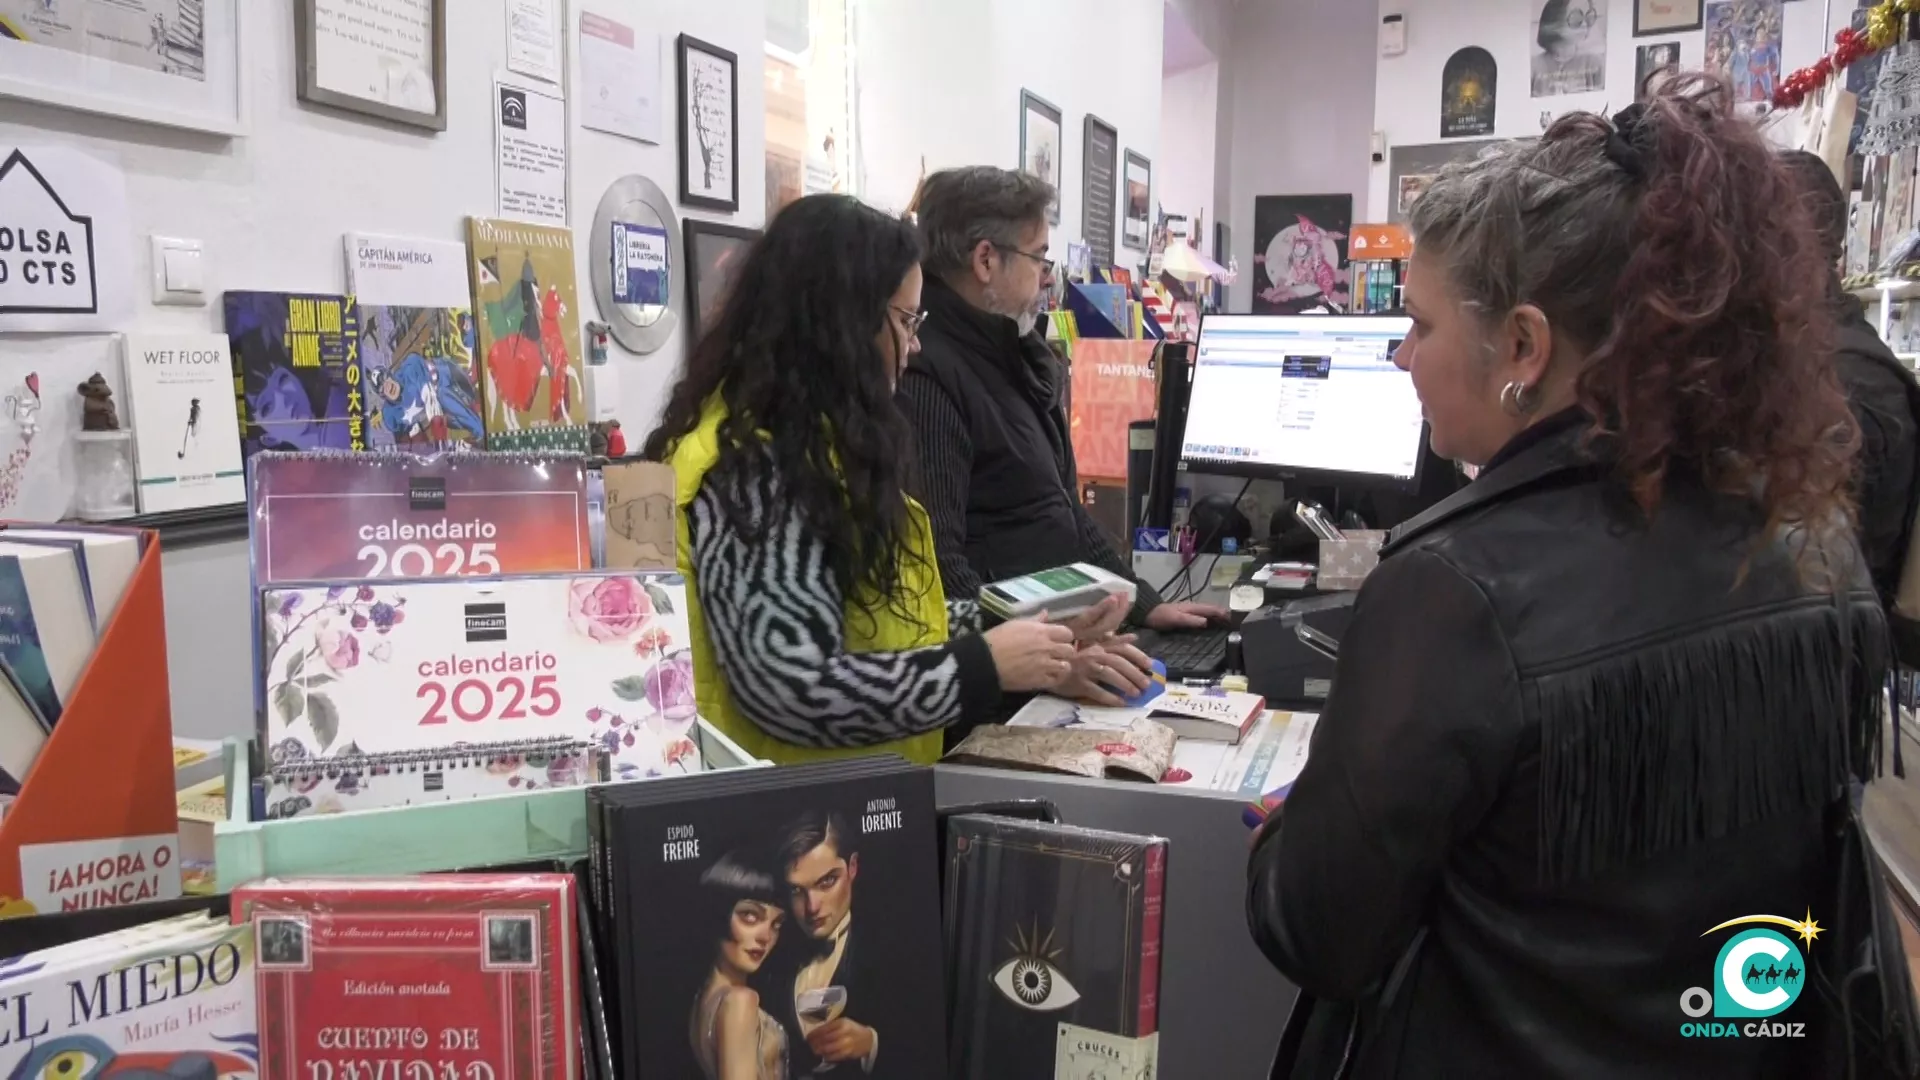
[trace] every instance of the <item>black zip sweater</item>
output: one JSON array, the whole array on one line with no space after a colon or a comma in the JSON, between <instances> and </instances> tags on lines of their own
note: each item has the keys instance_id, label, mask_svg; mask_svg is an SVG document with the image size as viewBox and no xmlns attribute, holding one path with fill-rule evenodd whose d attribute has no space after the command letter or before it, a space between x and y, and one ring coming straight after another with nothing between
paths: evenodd
<instances>
[{"instance_id":1,"label":"black zip sweater","mask_svg":"<svg viewBox=\"0 0 1920 1080\"><path fill-rule=\"evenodd\" d=\"M928 277L923 302L929 317L920 334L922 348L901 378L897 397L916 433L919 473L915 493L931 515L943 585L949 599L973 599L985 584L1074 562L1092 563L1136 582L1139 593L1129 621L1139 625L1162 600L1109 544L1076 495L1077 473L1063 401L1064 372L1038 333L1022 336L1013 320L977 309L942 281Z\"/></svg>"}]
</instances>

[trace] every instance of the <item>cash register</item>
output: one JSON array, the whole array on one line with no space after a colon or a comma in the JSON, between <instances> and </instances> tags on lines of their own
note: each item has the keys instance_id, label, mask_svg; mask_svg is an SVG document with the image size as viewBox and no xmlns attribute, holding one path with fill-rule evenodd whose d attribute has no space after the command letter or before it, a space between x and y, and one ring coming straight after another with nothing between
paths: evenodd
<instances>
[{"instance_id":1,"label":"cash register","mask_svg":"<svg viewBox=\"0 0 1920 1080\"><path fill-rule=\"evenodd\" d=\"M1323 507L1326 527L1369 509L1382 527L1402 521L1447 492L1427 490L1453 470L1428 451L1424 415L1410 378L1393 363L1412 323L1404 316L1205 315L1189 364L1169 364L1162 379L1182 382L1171 394L1163 387L1156 426L1152 489L1164 494L1174 469L1162 447L1178 446L1177 468L1193 474L1282 481L1290 498ZM1250 691L1265 695L1274 706L1308 705L1326 697L1338 643L1351 616L1353 592L1286 591L1263 587L1256 604L1237 604L1233 628L1153 635L1142 643L1152 656L1177 658L1185 675L1203 677L1186 654L1197 652L1215 675L1231 666L1246 673Z\"/></svg>"}]
</instances>

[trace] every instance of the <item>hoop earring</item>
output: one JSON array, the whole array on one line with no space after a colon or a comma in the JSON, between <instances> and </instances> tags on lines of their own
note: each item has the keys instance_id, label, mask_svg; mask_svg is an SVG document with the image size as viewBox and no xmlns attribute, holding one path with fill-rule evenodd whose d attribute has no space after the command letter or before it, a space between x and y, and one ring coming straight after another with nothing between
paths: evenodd
<instances>
[{"instance_id":1,"label":"hoop earring","mask_svg":"<svg viewBox=\"0 0 1920 1080\"><path fill-rule=\"evenodd\" d=\"M1541 399L1534 388L1516 380L1508 383L1504 386L1500 396L1501 407L1509 415L1517 418L1533 414L1540 407Z\"/></svg>"}]
</instances>

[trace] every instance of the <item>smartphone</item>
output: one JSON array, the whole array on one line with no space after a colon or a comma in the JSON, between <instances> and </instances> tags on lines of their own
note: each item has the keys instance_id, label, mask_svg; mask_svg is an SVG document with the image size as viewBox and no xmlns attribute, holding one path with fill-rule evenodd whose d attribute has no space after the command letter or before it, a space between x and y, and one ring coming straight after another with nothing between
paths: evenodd
<instances>
[{"instance_id":1,"label":"smartphone","mask_svg":"<svg viewBox=\"0 0 1920 1080\"><path fill-rule=\"evenodd\" d=\"M1091 608L1113 595L1122 595L1130 606L1138 592L1133 582L1090 564L1076 563L994 583L982 589L980 599L983 609L1003 620L1034 617L1044 613L1056 619L1070 617Z\"/></svg>"}]
</instances>

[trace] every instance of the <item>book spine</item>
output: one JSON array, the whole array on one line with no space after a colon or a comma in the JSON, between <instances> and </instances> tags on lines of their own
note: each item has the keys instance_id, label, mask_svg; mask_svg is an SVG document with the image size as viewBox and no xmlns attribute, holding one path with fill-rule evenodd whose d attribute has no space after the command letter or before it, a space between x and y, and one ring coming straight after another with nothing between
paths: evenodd
<instances>
[{"instance_id":1,"label":"book spine","mask_svg":"<svg viewBox=\"0 0 1920 1080\"><path fill-rule=\"evenodd\" d=\"M1140 987L1136 1037L1150 1036L1157 1031L1158 1009L1158 988L1161 960L1167 845L1161 841L1151 846L1147 852L1144 895L1140 966Z\"/></svg>"}]
</instances>

